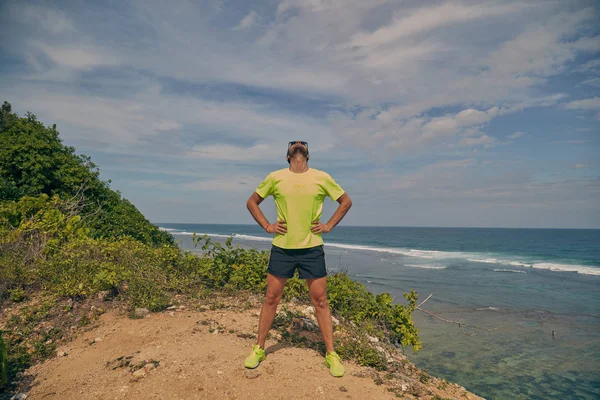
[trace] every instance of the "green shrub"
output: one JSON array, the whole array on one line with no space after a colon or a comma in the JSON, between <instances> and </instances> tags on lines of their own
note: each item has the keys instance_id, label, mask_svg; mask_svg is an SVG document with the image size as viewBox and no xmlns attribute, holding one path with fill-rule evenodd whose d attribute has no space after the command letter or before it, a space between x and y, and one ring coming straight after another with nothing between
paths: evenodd
<instances>
[{"instance_id":1,"label":"green shrub","mask_svg":"<svg viewBox=\"0 0 600 400\"><path fill-rule=\"evenodd\" d=\"M26 296L25 292L22 288L18 287L11 290L9 290L9 296L12 302L21 302L25 300Z\"/></svg>"},{"instance_id":2,"label":"green shrub","mask_svg":"<svg viewBox=\"0 0 600 400\"><path fill-rule=\"evenodd\" d=\"M57 195L64 199L71 199L78 211L85 220L84 225L90 229L90 236L97 238L103 237L110 238L130 236L150 245L174 244L173 237L149 222L130 201L121 197L120 193L109 188L109 183L99 179L99 170L89 157L76 154L75 149L62 143L55 125L47 127L37 119L35 115L29 112L23 118L13 113L10 103L4 102L0 109L0 201L18 201L24 196L35 197L44 194L51 197Z\"/></svg>"},{"instance_id":3,"label":"green shrub","mask_svg":"<svg viewBox=\"0 0 600 400\"><path fill-rule=\"evenodd\" d=\"M372 367L378 370L387 370L387 363L385 355L373 348L365 334L359 329L354 329L350 335L342 339L336 338L335 342L336 352L344 359L355 359L359 365L368 366Z\"/></svg>"},{"instance_id":4,"label":"green shrub","mask_svg":"<svg viewBox=\"0 0 600 400\"><path fill-rule=\"evenodd\" d=\"M422 345L418 338L418 330L412 320L412 313L416 307L417 295L414 291L404 295L409 305L393 304L391 296L386 292L375 296L361 284L352 280L347 274L339 273L328 277L328 298L331 309L337 314L357 324L367 323L368 324L377 323L392 343L398 343L405 347L409 346L418 351Z\"/></svg>"},{"instance_id":5,"label":"green shrub","mask_svg":"<svg viewBox=\"0 0 600 400\"><path fill-rule=\"evenodd\" d=\"M4 341L2 337L2 331L0 331L0 387L6 384L7 380L8 366L8 360L6 348Z\"/></svg>"}]
</instances>

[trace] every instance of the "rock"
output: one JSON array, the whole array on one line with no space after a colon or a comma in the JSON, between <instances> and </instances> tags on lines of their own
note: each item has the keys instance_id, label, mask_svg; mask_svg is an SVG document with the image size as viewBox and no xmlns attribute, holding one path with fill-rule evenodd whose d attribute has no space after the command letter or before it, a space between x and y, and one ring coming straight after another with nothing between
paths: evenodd
<instances>
[{"instance_id":1,"label":"rock","mask_svg":"<svg viewBox=\"0 0 600 400\"><path fill-rule=\"evenodd\" d=\"M134 315L137 317L144 317L150 313L150 311L146 308L136 308L134 312Z\"/></svg>"},{"instance_id":2,"label":"rock","mask_svg":"<svg viewBox=\"0 0 600 400\"><path fill-rule=\"evenodd\" d=\"M68 355L69 354L64 351L60 351L62 352L58 352L57 355L59 357L64 357Z\"/></svg>"},{"instance_id":3,"label":"rock","mask_svg":"<svg viewBox=\"0 0 600 400\"><path fill-rule=\"evenodd\" d=\"M133 372L133 378L137 380L138 379L140 379L146 376L146 372L144 368L142 368Z\"/></svg>"},{"instance_id":4,"label":"rock","mask_svg":"<svg viewBox=\"0 0 600 400\"><path fill-rule=\"evenodd\" d=\"M346 387L345 389L345 386L340 386L339 389L341 392L346 392L348 391Z\"/></svg>"},{"instance_id":5,"label":"rock","mask_svg":"<svg viewBox=\"0 0 600 400\"><path fill-rule=\"evenodd\" d=\"M369 341L369 342L374 343L378 343L379 341L380 340L376 337L374 337L367 335L367 337Z\"/></svg>"},{"instance_id":6,"label":"rock","mask_svg":"<svg viewBox=\"0 0 600 400\"><path fill-rule=\"evenodd\" d=\"M171 306L166 309L168 310L173 310L177 309L177 306Z\"/></svg>"},{"instance_id":7,"label":"rock","mask_svg":"<svg viewBox=\"0 0 600 400\"><path fill-rule=\"evenodd\" d=\"M144 369L147 373L148 372L155 369L156 367L157 366L153 363L147 363L146 365L145 363Z\"/></svg>"},{"instance_id":8,"label":"rock","mask_svg":"<svg viewBox=\"0 0 600 400\"><path fill-rule=\"evenodd\" d=\"M401 385L401 389L404 393L405 392L408 390L409 386L408 384L404 383Z\"/></svg>"},{"instance_id":9,"label":"rock","mask_svg":"<svg viewBox=\"0 0 600 400\"><path fill-rule=\"evenodd\" d=\"M217 372L218 376L219 375L223 374L223 371L219 370Z\"/></svg>"},{"instance_id":10,"label":"rock","mask_svg":"<svg viewBox=\"0 0 600 400\"><path fill-rule=\"evenodd\" d=\"M251 379L255 379L261 375L261 373L255 369L245 369L245 370L244 374L246 378Z\"/></svg>"},{"instance_id":11,"label":"rock","mask_svg":"<svg viewBox=\"0 0 600 400\"><path fill-rule=\"evenodd\" d=\"M313 306L309 306L304 310L304 314L307 315L314 315L315 311L315 308Z\"/></svg>"},{"instance_id":12,"label":"rock","mask_svg":"<svg viewBox=\"0 0 600 400\"><path fill-rule=\"evenodd\" d=\"M99 337L98 337L94 339L93 342L98 343L98 342L102 342L102 339Z\"/></svg>"},{"instance_id":13,"label":"rock","mask_svg":"<svg viewBox=\"0 0 600 400\"><path fill-rule=\"evenodd\" d=\"M110 295L110 291L106 290L103 290L98 292L97 297L100 301L106 301Z\"/></svg>"},{"instance_id":14,"label":"rock","mask_svg":"<svg viewBox=\"0 0 600 400\"><path fill-rule=\"evenodd\" d=\"M332 318L331 316L333 326L336 326L340 324L338 323L340 323L338 319L332 316Z\"/></svg>"},{"instance_id":15,"label":"rock","mask_svg":"<svg viewBox=\"0 0 600 400\"><path fill-rule=\"evenodd\" d=\"M27 394L23 393L24 392L20 392L13 396L12 396L10 400L24 400L28 398Z\"/></svg>"},{"instance_id":16,"label":"rock","mask_svg":"<svg viewBox=\"0 0 600 400\"><path fill-rule=\"evenodd\" d=\"M317 390L320 394L324 394L325 393L323 388L322 386L318 386L317 389Z\"/></svg>"},{"instance_id":17,"label":"rock","mask_svg":"<svg viewBox=\"0 0 600 400\"><path fill-rule=\"evenodd\" d=\"M45 345L49 345L53 343L53 341L54 340L50 339L46 341L45 344Z\"/></svg>"},{"instance_id":18,"label":"rock","mask_svg":"<svg viewBox=\"0 0 600 400\"><path fill-rule=\"evenodd\" d=\"M318 329L318 327L316 323L312 320L308 318L302 318L303 326L304 329L308 331L317 331Z\"/></svg>"}]
</instances>

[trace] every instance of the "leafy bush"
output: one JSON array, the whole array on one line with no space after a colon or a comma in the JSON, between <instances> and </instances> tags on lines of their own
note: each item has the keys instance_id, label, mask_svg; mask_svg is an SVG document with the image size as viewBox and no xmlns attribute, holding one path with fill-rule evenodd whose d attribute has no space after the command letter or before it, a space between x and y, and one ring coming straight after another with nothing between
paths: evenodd
<instances>
[{"instance_id":1,"label":"leafy bush","mask_svg":"<svg viewBox=\"0 0 600 400\"><path fill-rule=\"evenodd\" d=\"M5 345L1 334L2 333L0 330L0 387L2 387L7 381L8 365L8 361L6 347Z\"/></svg>"},{"instance_id":2,"label":"leafy bush","mask_svg":"<svg viewBox=\"0 0 600 400\"><path fill-rule=\"evenodd\" d=\"M0 110L0 201L18 201L24 196L36 197L42 194L50 196L57 195L64 199L86 199L81 205L81 215L90 231L91 237L113 237L130 236L148 244L160 245L174 243L171 235L159 229L148 221L131 202L122 198L120 193L109 189L109 182L100 181L98 167L86 155L77 155L74 148L63 145L55 125L48 127L39 122L34 114L28 112L24 118L12 112L11 105L5 101Z\"/></svg>"},{"instance_id":3,"label":"leafy bush","mask_svg":"<svg viewBox=\"0 0 600 400\"><path fill-rule=\"evenodd\" d=\"M375 296L361 284L352 280L347 274L338 273L328 278L328 298L331 309L344 318L357 324L373 325L380 326L381 332L388 336L392 343L398 343L404 346L411 346L415 350L419 350L422 345L418 338L418 331L412 320L412 313L415 309L418 296L416 292L412 291L404 296L409 305L393 304L391 296L386 292Z\"/></svg>"}]
</instances>

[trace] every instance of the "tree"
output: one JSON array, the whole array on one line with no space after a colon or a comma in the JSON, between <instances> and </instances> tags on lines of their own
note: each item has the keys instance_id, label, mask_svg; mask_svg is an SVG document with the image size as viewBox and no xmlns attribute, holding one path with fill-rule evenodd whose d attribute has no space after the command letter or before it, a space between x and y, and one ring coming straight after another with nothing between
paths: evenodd
<instances>
[{"instance_id":1,"label":"tree","mask_svg":"<svg viewBox=\"0 0 600 400\"><path fill-rule=\"evenodd\" d=\"M93 237L120 236L131 236L146 243L158 244L173 243L173 237L150 223L131 202L122 198L120 193L111 190L108 182L100 180L98 167L92 162L90 157L76 154L75 148L63 145L55 125L46 128L30 111L23 117L19 117L8 102L4 102L0 110L0 201L15 201L24 196L36 196L41 194L58 195L65 200L79 195L84 198L82 213Z\"/></svg>"}]
</instances>

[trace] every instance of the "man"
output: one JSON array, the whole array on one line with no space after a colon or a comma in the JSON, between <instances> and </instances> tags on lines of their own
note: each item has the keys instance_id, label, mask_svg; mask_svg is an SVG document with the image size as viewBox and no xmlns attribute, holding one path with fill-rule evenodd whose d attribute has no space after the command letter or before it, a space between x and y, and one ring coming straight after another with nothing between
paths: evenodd
<instances>
[{"instance_id":1,"label":"man","mask_svg":"<svg viewBox=\"0 0 600 400\"><path fill-rule=\"evenodd\" d=\"M246 358L244 365L248 368L256 368L265 358L265 342L267 334L270 329L287 280L293 276L297 267L299 271L299 276L307 282L310 298L314 306L317 319L326 347L325 363L334 377L342 377L345 371L333 345L333 333L331 316L327 301L326 286L326 270L322 234L330 232L343 218L352 205L351 199L328 173L308 167L309 154L307 141L293 141L288 143L287 160L290 167L270 173L247 201L247 207L258 224L268 233L275 234L267 274L267 290L259 319L257 344L253 345L251 354ZM277 211L277 221L270 224L258 206L269 195L273 195ZM338 202L339 206L329 221L324 224L320 222L323 202L326 196Z\"/></svg>"}]
</instances>

